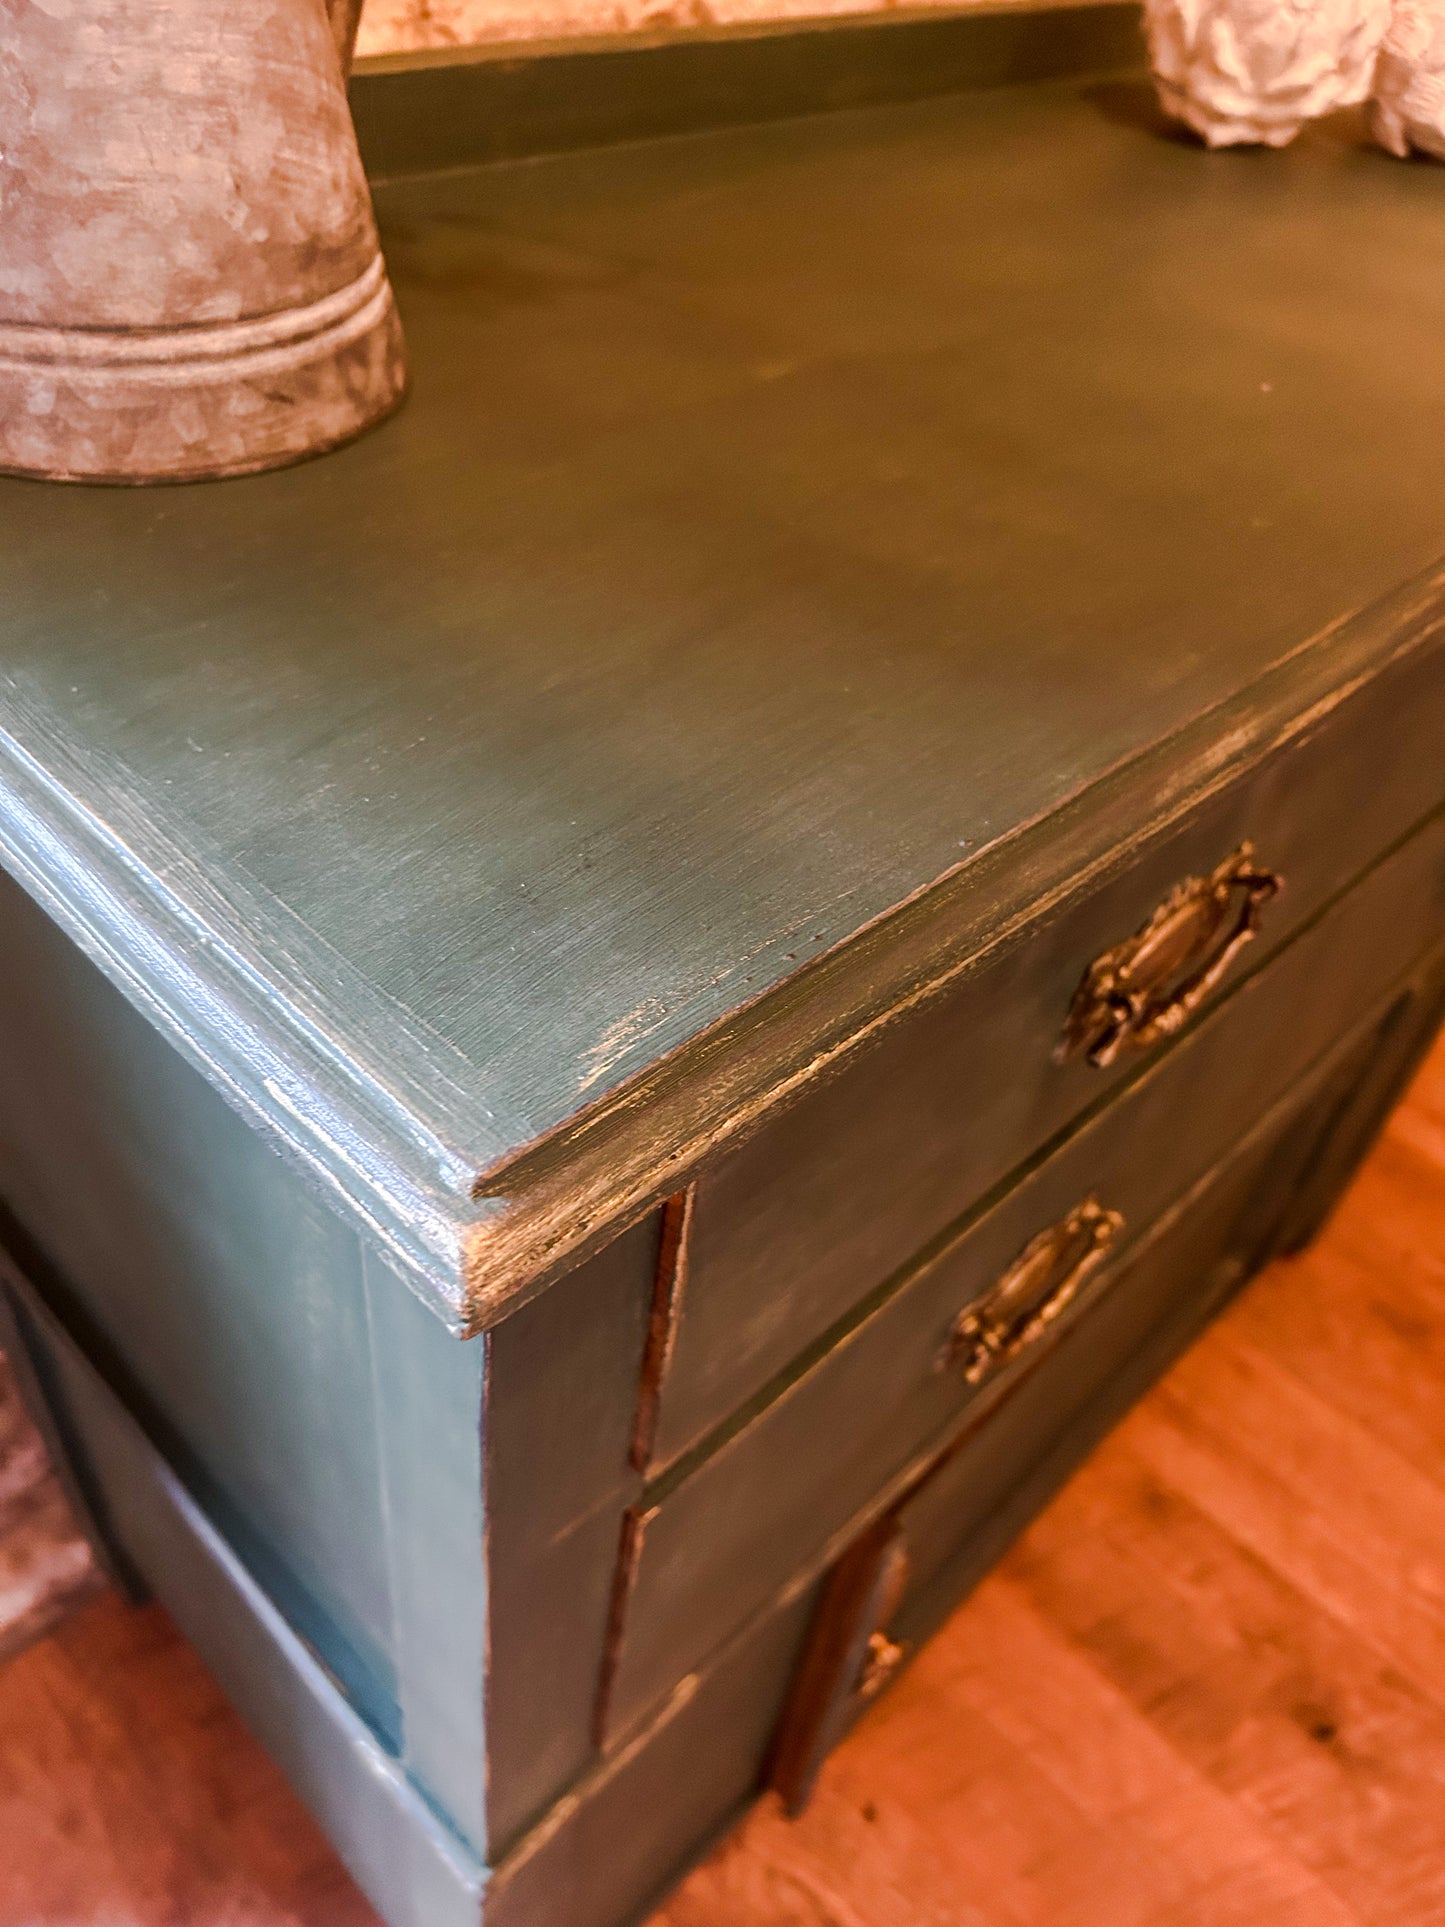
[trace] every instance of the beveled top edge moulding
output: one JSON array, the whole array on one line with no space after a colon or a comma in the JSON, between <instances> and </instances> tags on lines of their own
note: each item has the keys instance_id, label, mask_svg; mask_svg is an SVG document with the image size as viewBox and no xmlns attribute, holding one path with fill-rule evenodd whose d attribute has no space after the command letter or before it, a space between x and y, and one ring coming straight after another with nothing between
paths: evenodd
<instances>
[{"instance_id":1,"label":"beveled top edge moulding","mask_svg":"<svg viewBox=\"0 0 1445 1927\"><path fill-rule=\"evenodd\" d=\"M1379 143L1403 159L1413 150L1445 158L1445 0L1267 0L1144 0L1151 59L1163 108L1213 146L1244 144L1286 145L1310 119L1369 100L1371 127Z\"/></svg>"},{"instance_id":2,"label":"beveled top edge moulding","mask_svg":"<svg viewBox=\"0 0 1445 1927\"><path fill-rule=\"evenodd\" d=\"M392 410L406 390L404 347L346 98L346 76L361 0L246 0L0 0L0 405L0 471L49 479L142 482L199 479L271 468L347 441Z\"/></svg>"}]
</instances>

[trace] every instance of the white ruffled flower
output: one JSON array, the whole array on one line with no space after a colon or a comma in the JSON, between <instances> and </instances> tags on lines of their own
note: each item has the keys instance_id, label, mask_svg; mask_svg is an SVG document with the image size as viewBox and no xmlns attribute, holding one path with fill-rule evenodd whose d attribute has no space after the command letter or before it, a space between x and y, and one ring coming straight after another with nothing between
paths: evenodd
<instances>
[{"instance_id":1,"label":"white ruffled flower","mask_svg":"<svg viewBox=\"0 0 1445 1927\"><path fill-rule=\"evenodd\" d=\"M1308 120L1343 106L1359 103L1369 96L1378 52L1389 22L1391 0L1145 0L1150 49L1162 103L1169 113L1188 124L1211 146L1248 143L1284 146Z\"/></svg>"},{"instance_id":2,"label":"white ruffled flower","mask_svg":"<svg viewBox=\"0 0 1445 1927\"><path fill-rule=\"evenodd\" d=\"M1376 70L1371 117L1372 130L1381 145L1403 159L1414 149L1445 159L1445 0L1396 0Z\"/></svg>"}]
</instances>

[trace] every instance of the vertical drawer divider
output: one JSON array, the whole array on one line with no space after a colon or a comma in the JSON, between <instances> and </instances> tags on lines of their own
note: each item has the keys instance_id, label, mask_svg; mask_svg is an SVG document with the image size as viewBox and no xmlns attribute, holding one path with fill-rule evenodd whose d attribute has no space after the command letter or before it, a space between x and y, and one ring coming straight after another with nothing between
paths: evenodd
<instances>
[{"instance_id":1,"label":"vertical drawer divider","mask_svg":"<svg viewBox=\"0 0 1445 1927\"><path fill-rule=\"evenodd\" d=\"M681 1305L687 1282L697 1188L695 1182L664 1200L658 1262L629 1454L634 1469L645 1475L653 1459L662 1392L674 1344Z\"/></svg>"}]
</instances>

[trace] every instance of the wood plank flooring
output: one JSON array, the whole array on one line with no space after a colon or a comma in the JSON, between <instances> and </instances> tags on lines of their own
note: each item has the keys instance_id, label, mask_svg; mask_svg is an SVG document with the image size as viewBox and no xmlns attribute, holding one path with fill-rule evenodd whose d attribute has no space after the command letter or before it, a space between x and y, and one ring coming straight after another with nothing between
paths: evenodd
<instances>
[{"instance_id":1,"label":"wood plank flooring","mask_svg":"<svg viewBox=\"0 0 1445 1927\"><path fill-rule=\"evenodd\" d=\"M6 1357L0 1353L0 1664L65 1618L83 1598L100 1589L100 1579L94 1561L67 1504L43 1446L21 1404Z\"/></svg>"},{"instance_id":2,"label":"wood plank flooring","mask_svg":"<svg viewBox=\"0 0 1445 1927\"><path fill-rule=\"evenodd\" d=\"M1318 1246L1263 1275L1093 1458L830 1762L811 1810L791 1825L767 1802L662 1906L653 1927L1426 1927L1445 1922L1445 1043L1441 1043ZM0 1673L0 1927L369 1927L374 1918L200 1667L157 1611L130 1614L106 1597Z\"/></svg>"}]
</instances>

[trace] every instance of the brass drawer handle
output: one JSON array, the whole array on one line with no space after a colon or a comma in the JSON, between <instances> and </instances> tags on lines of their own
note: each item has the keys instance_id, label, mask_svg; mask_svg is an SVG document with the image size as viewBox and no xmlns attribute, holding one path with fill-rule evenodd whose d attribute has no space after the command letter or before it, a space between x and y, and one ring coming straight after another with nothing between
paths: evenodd
<instances>
[{"instance_id":1,"label":"brass drawer handle","mask_svg":"<svg viewBox=\"0 0 1445 1927\"><path fill-rule=\"evenodd\" d=\"M938 1360L938 1369L959 1369L968 1384L980 1384L1037 1340L1077 1295L1087 1278L1102 1264L1124 1225L1122 1214L1102 1207L1092 1197L1032 1240L986 1295L958 1316Z\"/></svg>"},{"instance_id":2,"label":"brass drawer handle","mask_svg":"<svg viewBox=\"0 0 1445 1927\"><path fill-rule=\"evenodd\" d=\"M1257 931L1263 907L1283 888L1279 874L1256 865L1252 846L1247 841L1208 876L1185 878L1132 937L1098 957L1087 969L1072 1002L1056 1057L1061 1063L1083 1053L1094 1066L1108 1067L1125 1048L1143 1050L1178 1032L1209 995Z\"/></svg>"},{"instance_id":3,"label":"brass drawer handle","mask_svg":"<svg viewBox=\"0 0 1445 1927\"><path fill-rule=\"evenodd\" d=\"M889 1685L907 1657L908 1651L906 1645L892 1639L885 1631L877 1630L869 1636L863 1661L853 1688L855 1697L866 1702L878 1696Z\"/></svg>"}]
</instances>

